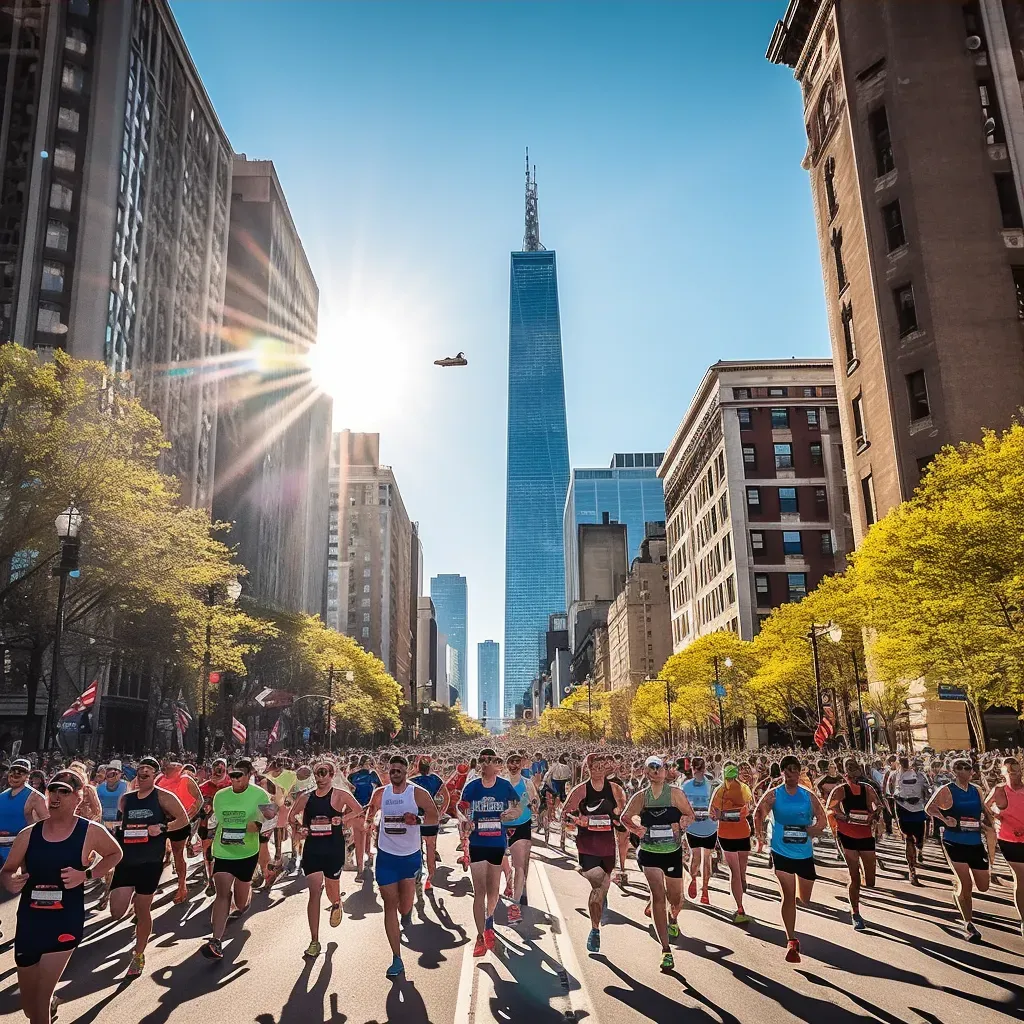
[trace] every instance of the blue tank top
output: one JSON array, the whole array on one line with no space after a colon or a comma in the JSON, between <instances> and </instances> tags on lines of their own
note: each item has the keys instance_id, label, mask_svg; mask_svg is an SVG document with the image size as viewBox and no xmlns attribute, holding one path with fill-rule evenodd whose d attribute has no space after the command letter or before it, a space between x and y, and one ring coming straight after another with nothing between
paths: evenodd
<instances>
[{"instance_id":1,"label":"blue tank top","mask_svg":"<svg viewBox=\"0 0 1024 1024\"><path fill-rule=\"evenodd\" d=\"M15 838L20 831L26 827L25 808L29 796L35 791L26 784L17 795L12 795L10 788L0 793L0 864L5 862Z\"/></svg>"},{"instance_id":2,"label":"blue tank top","mask_svg":"<svg viewBox=\"0 0 1024 1024\"><path fill-rule=\"evenodd\" d=\"M952 798L952 807L946 812L947 816L956 818L958 823L956 827L947 826L943 831L943 842L967 845L980 845L982 841L981 830L982 802L980 794L976 787L970 784L965 792L955 782L947 785Z\"/></svg>"},{"instance_id":3,"label":"blue tank top","mask_svg":"<svg viewBox=\"0 0 1024 1024\"><path fill-rule=\"evenodd\" d=\"M709 816L709 807L713 789L710 779L705 775L701 781L694 778L686 780L682 785L682 791L687 796L695 815L695 819L687 828L688 834L698 837L708 837L714 835L718 829L718 822Z\"/></svg>"},{"instance_id":4,"label":"blue tank top","mask_svg":"<svg viewBox=\"0 0 1024 1024\"><path fill-rule=\"evenodd\" d=\"M772 852L791 859L808 859L813 857L813 847L807 832L813 817L813 811L810 793L802 787L798 788L794 794L790 794L783 783L774 790L774 804L772 812L771 847Z\"/></svg>"},{"instance_id":5,"label":"blue tank top","mask_svg":"<svg viewBox=\"0 0 1024 1024\"><path fill-rule=\"evenodd\" d=\"M127 791L127 783L121 778L114 790L110 790L105 783L101 783L95 788L102 808L102 819L105 824L115 823L119 817L118 803L120 799Z\"/></svg>"},{"instance_id":6,"label":"blue tank top","mask_svg":"<svg viewBox=\"0 0 1024 1024\"><path fill-rule=\"evenodd\" d=\"M520 801L520 806L525 809L517 818L512 821L506 823L507 827L516 827L530 821L532 817L532 810L529 805L526 795L526 781L524 777L521 777L519 782L513 786Z\"/></svg>"}]
</instances>

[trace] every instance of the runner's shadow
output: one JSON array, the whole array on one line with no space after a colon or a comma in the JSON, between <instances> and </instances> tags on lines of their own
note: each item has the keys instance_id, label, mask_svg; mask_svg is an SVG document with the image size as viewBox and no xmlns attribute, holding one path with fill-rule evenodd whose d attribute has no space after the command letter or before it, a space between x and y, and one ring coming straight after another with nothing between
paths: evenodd
<instances>
[{"instance_id":1,"label":"runner's shadow","mask_svg":"<svg viewBox=\"0 0 1024 1024\"><path fill-rule=\"evenodd\" d=\"M386 999L386 1007L387 1018L384 1024L431 1024L424 1001L412 981L400 977L393 982Z\"/></svg>"},{"instance_id":2,"label":"runner's shadow","mask_svg":"<svg viewBox=\"0 0 1024 1024\"><path fill-rule=\"evenodd\" d=\"M533 1024L565 1024L565 1014L550 1004L553 999L565 997L566 991L558 982L556 971L562 968L534 945L525 952L513 957L507 948L503 960L513 976L514 981L507 981L502 978L493 964L485 963L479 969L489 977L493 986L493 992L488 1001L491 1019L496 1021L529 1022ZM548 964L548 971L541 965Z\"/></svg>"},{"instance_id":3,"label":"runner's shadow","mask_svg":"<svg viewBox=\"0 0 1024 1024\"><path fill-rule=\"evenodd\" d=\"M442 952L463 946L468 940L465 929L459 925L452 924L453 930L449 930L442 925L426 917L421 910L420 919L422 923L409 925L403 928L407 948L419 954L418 965L428 969L435 969L448 959Z\"/></svg>"},{"instance_id":4,"label":"runner's shadow","mask_svg":"<svg viewBox=\"0 0 1024 1024\"><path fill-rule=\"evenodd\" d=\"M344 915L355 921L364 920L368 914L378 914L383 913L383 907L378 901L371 884L364 884L362 888L358 889L344 900Z\"/></svg>"},{"instance_id":5,"label":"runner's shadow","mask_svg":"<svg viewBox=\"0 0 1024 1024\"><path fill-rule=\"evenodd\" d=\"M328 942L324 951L324 958L316 980L311 989L309 983L313 970L318 964L320 958L304 958L303 966L276 1020L273 1014L260 1014L255 1017L256 1024L307 1024L311 1021L323 1021L327 1024L346 1024L347 1016L339 1010L337 993L330 993L330 1015L325 1017L323 1007L324 997L328 992L333 971L333 957L338 947L336 942Z\"/></svg>"}]
</instances>

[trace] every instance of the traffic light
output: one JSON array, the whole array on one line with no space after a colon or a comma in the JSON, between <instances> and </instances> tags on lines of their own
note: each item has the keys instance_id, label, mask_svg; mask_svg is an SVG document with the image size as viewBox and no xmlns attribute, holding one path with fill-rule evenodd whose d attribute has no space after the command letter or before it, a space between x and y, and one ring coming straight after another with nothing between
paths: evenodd
<instances>
[{"instance_id":1,"label":"traffic light","mask_svg":"<svg viewBox=\"0 0 1024 1024\"><path fill-rule=\"evenodd\" d=\"M221 678L221 673L212 670L209 674L209 682L211 685L215 685L219 683Z\"/></svg>"}]
</instances>

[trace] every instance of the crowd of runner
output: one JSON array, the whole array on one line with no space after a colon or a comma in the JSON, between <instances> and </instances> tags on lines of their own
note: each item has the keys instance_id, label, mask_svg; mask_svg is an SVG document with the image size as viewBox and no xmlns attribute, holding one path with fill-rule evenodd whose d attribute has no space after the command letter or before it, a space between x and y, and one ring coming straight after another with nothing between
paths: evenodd
<instances>
[{"instance_id":1,"label":"crowd of runner","mask_svg":"<svg viewBox=\"0 0 1024 1024\"><path fill-rule=\"evenodd\" d=\"M587 951L598 953L609 887L626 882L632 859L650 890L646 907L665 972L675 968L670 940L680 934L680 914L688 901L708 905L710 878L725 861L737 927L751 922L744 905L749 857L765 853L778 881L788 963L801 962L797 908L812 903L817 864L830 857L847 868L851 928L862 932L861 890L877 885L877 841L884 834L902 836L908 881L916 886L927 840L938 843L952 872L953 897L967 942L982 940L973 918L972 893L988 891L997 852L1002 856L1018 914L1024 916L1024 784L1017 754L963 752L921 756L897 754L866 761L850 750L832 758L804 751L691 751L678 756L630 747L587 749L562 744L528 749L503 746L474 750L450 745L431 755L401 750L224 758L197 765L181 754L91 763L18 758L0 765L0 884L19 899L13 949L22 1006L32 1024L49 1022L56 1008L55 989L87 927L86 890L99 895L90 912L118 919L133 911L135 941L126 977L141 975L152 927L152 902L168 866L176 881L174 903L188 901L195 858L201 855L199 883L212 898L209 935L198 951L211 961L220 961L229 920L247 912L254 887L270 889L281 875L300 869L308 887L309 959L319 956L324 892L330 927L343 922L342 873L350 863L358 883L371 871L384 906L384 928L392 955L388 978L404 975L401 941L417 896L431 889L438 864L437 836L444 825L459 829L460 863L473 879L474 956L485 957L495 946L494 915L504 899L510 926L522 921L533 842L574 844L580 874L589 883Z\"/></svg>"}]
</instances>

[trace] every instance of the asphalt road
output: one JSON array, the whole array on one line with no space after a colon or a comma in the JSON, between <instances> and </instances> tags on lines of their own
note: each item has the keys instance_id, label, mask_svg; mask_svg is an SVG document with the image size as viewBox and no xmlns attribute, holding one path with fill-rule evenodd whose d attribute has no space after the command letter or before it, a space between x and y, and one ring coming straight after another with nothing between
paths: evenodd
<instances>
[{"instance_id":1,"label":"asphalt road","mask_svg":"<svg viewBox=\"0 0 1024 1024\"><path fill-rule=\"evenodd\" d=\"M976 902L976 917L984 942L973 946L960 939L945 864L934 842L928 845L922 888L910 888L897 846L885 843L879 885L862 900L869 931L855 934L848 923L844 872L828 852L821 857L812 910L799 913L803 963L786 964L775 883L763 857L752 857L747 912L757 919L745 929L731 925L732 902L724 873L712 881L712 907L690 906L681 914L675 974L660 973L660 949L642 912L647 899L642 875L630 861L630 885L611 892L600 954L587 954L586 882L575 872L575 859L536 842L528 889L530 905L520 926L508 927L502 907L497 912L498 950L479 961L470 955L473 935L470 878L456 865L455 835L450 826L440 839L444 862L434 892L418 905L407 933L406 978L394 984L383 977L391 957L384 937L381 902L369 882L357 887L349 870L342 876L347 908L341 927L332 930L323 915L320 939L324 951L314 963L302 958L308 939L305 888L298 874L277 882L271 893L257 893L247 914L228 925L223 962L213 964L197 953L209 930L210 901L196 885L189 903L173 907L173 878L160 892L144 976L125 981L132 927L95 912L60 986L60 1024L138 1021L148 1024L308 1024L324 1020L342 1024L509 1024L564 1024L587 1019L593 1024L693 1021L762 1024L798 1021L970 1024L1024 1019L1024 947L1008 887L996 885ZM14 900L0 905L0 1018L20 1019L13 955Z\"/></svg>"}]
</instances>

